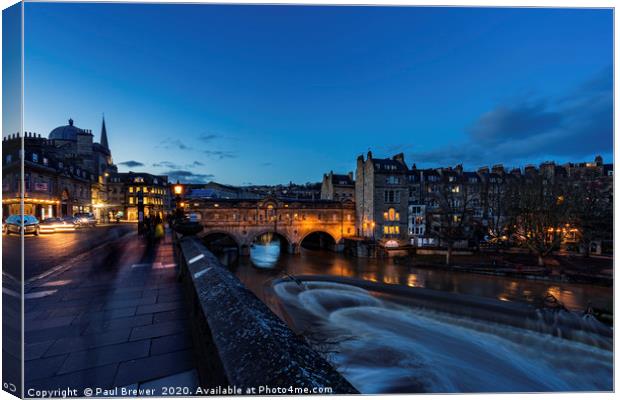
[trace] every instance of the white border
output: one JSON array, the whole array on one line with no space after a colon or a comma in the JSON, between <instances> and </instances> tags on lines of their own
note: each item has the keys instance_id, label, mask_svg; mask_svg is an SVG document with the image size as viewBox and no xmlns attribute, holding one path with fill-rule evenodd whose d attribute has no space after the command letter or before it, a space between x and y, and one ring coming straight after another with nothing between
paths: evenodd
<instances>
[{"instance_id":1,"label":"white border","mask_svg":"<svg viewBox=\"0 0 620 400\"><path fill-rule=\"evenodd\" d=\"M64 0L63 2L149 3L234 4L280 4L303 5L360 5L383 6L459 6L482 7L544 7L575 8L579 7L592 8L616 8L616 1L604 0L592 0L588 1L568 0L561 1L555 0L540 0L503 1L483 0L474 1L460 0L437 1L433 0L418 1L404 0L371 1L337 0L272 0L268 1L254 0L235 1L227 0L184 1L170 0L158 0L142 1L130 0L122 1ZM481 397L488 399L499 399L520 400L524 398L545 399L553 399L558 398L574 400L591 399L612 399L615 394L583 393L555 393L547 394L454 394L461 399L477 399ZM614 162L620 146L615 140L618 124L615 116L617 109L614 95ZM614 78L618 67L616 60L615 46L618 41L618 33L615 29L615 10L614 13ZM23 72L23 61L24 53L22 48L22 114L20 120L22 133L24 124L23 115ZM413 395L380 395L372 397L385 398L404 398L413 397ZM2 10L18 2L9 0L0 0ZM415 399L427 399L436 398L438 395L415 395ZM1 391L0 400L16 398L6 392ZM614 228L618 227L620 220L618 213L614 213ZM22 11L22 47L24 42L24 12ZM618 300L614 286L614 309L618 310ZM620 200L615 196L614 203L614 210L620 205ZM618 254L619 243L614 243L614 253ZM312 396L312 398L334 398L334 396ZM617 93L617 83L614 79L614 94ZM614 178L614 185L618 184L617 174ZM614 283L616 278L615 270L616 264L614 259ZM616 367L614 369L614 383L616 383ZM617 360L617 354L614 354L614 367ZM1 45L1 18L0 20L0 47ZM22 310L23 308L23 286L22 288ZM21 250L23 263L23 242ZM35 2L41 0L26 0L30 2ZM614 344L617 337L614 333ZM22 340L22 356L24 349ZM23 265L22 267L22 281L23 279ZM0 130L2 127L0 118Z\"/></svg>"}]
</instances>

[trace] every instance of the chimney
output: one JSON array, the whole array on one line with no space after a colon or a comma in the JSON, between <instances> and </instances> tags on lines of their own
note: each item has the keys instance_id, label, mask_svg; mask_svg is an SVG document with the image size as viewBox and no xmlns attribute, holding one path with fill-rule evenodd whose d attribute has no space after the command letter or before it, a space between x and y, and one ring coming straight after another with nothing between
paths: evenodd
<instances>
[{"instance_id":1,"label":"chimney","mask_svg":"<svg viewBox=\"0 0 620 400\"><path fill-rule=\"evenodd\" d=\"M372 159L372 151L369 150L367 154L367 159L370 160Z\"/></svg>"},{"instance_id":2,"label":"chimney","mask_svg":"<svg viewBox=\"0 0 620 400\"><path fill-rule=\"evenodd\" d=\"M505 173L504 166L501 164L497 164L492 167L492 172L497 174L502 175Z\"/></svg>"},{"instance_id":3,"label":"chimney","mask_svg":"<svg viewBox=\"0 0 620 400\"><path fill-rule=\"evenodd\" d=\"M351 181L355 180L354 179L353 177L353 173L351 170L349 173L348 171L348 176Z\"/></svg>"},{"instance_id":4,"label":"chimney","mask_svg":"<svg viewBox=\"0 0 620 400\"><path fill-rule=\"evenodd\" d=\"M397 154L392 157L393 160L397 161L406 166L405 164L404 155L402 152Z\"/></svg>"},{"instance_id":5,"label":"chimney","mask_svg":"<svg viewBox=\"0 0 620 400\"><path fill-rule=\"evenodd\" d=\"M595 164L598 166L602 166L603 164L603 159L601 155L597 155L595 158Z\"/></svg>"}]
</instances>

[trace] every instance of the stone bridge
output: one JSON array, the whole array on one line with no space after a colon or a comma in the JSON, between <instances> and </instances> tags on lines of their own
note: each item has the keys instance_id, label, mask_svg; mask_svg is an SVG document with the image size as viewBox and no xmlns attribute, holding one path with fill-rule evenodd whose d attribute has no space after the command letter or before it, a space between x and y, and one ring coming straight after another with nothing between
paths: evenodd
<instances>
[{"instance_id":1,"label":"stone bridge","mask_svg":"<svg viewBox=\"0 0 620 400\"><path fill-rule=\"evenodd\" d=\"M333 239L333 250L340 251L344 248L343 238L355 236L355 203L342 203L337 201L284 199L273 197L267 197L262 199L210 199L186 200L185 212L196 213L204 226L204 231L199 235L203 237L216 234L224 234L233 239L242 255L248 255L251 244L260 236L266 233L272 233L284 240L289 253L299 253L301 243L311 234L318 233L326 234Z\"/></svg>"}]
</instances>

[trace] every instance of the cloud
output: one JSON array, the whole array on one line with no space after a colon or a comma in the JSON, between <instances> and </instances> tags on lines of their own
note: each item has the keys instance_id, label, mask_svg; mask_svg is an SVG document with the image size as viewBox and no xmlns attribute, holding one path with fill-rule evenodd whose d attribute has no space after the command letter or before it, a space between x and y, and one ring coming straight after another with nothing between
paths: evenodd
<instances>
[{"instance_id":1,"label":"cloud","mask_svg":"<svg viewBox=\"0 0 620 400\"><path fill-rule=\"evenodd\" d=\"M169 181L173 182L178 181L185 183L206 183L215 178L214 174L198 174L190 171L184 170L170 170L163 173L169 177Z\"/></svg>"},{"instance_id":2,"label":"cloud","mask_svg":"<svg viewBox=\"0 0 620 400\"><path fill-rule=\"evenodd\" d=\"M160 142L156 147L159 147L167 149L172 149L176 148L182 150L190 150L192 149L179 139L166 138Z\"/></svg>"},{"instance_id":3,"label":"cloud","mask_svg":"<svg viewBox=\"0 0 620 400\"><path fill-rule=\"evenodd\" d=\"M235 153L230 151L214 150L204 150L203 153L208 157L216 158L222 160L220 159L232 158L236 158L236 154Z\"/></svg>"},{"instance_id":4,"label":"cloud","mask_svg":"<svg viewBox=\"0 0 620 400\"><path fill-rule=\"evenodd\" d=\"M613 76L611 68L607 68L561 97L531 98L523 98L513 102L499 105L477 118L465 131L465 141L424 152L413 152L407 157L415 162L437 165L449 165L464 163L474 166L501 163L521 165L543 159L576 160L596 154L610 154L613 150Z\"/></svg>"},{"instance_id":5,"label":"cloud","mask_svg":"<svg viewBox=\"0 0 620 400\"><path fill-rule=\"evenodd\" d=\"M268 167L274 165L270 162L264 162L259 165L262 167Z\"/></svg>"},{"instance_id":6,"label":"cloud","mask_svg":"<svg viewBox=\"0 0 620 400\"><path fill-rule=\"evenodd\" d=\"M220 135L214 134L202 134L198 139L205 142L210 142L217 139L221 137Z\"/></svg>"},{"instance_id":7,"label":"cloud","mask_svg":"<svg viewBox=\"0 0 620 400\"><path fill-rule=\"evenodd\" d=\"M130 161L126 161L118 163L119 165L126 166L130 168L139 167L139 166L143 166L146 165L142 163L134 160L128 160Z\"/></svg>"},{"instance_id":8,"label":"cloud","mask_svg":"<svg viewBox=\"0 0 620 400\"><path fill-rule=\"evenodd\" d=\"M162 168L176 169L180 169L183 168L179 165L175 163L168 161L161 161L152 164L153 167Z\"/></svg>"},{"instance_id":9,"label":"cloud","mask_svg":"<svg viewBox=\"0 0 620 400\"><path fill-rule=\"evenodd\" d=\"M204 166L205 164L199 161L195 161L190 165L194 167L200 166Z\"/></svg>"},{"instance_id":10,"label":"cloud","mask_svg":"<svg viewBox=\"0 0 620 400\"><path fill-rule=\"evenodd\" d=\"M542 100L535 103L527 103L515 104L510 106L502 105L482 115L473 125L469 130L469 134L473 140L485 142L500 142L512 138L524 138L537 135L543 133L560 125L562 121L563 115L559 112L549 111L547 105Z\"/></svg>"}]
</instances>

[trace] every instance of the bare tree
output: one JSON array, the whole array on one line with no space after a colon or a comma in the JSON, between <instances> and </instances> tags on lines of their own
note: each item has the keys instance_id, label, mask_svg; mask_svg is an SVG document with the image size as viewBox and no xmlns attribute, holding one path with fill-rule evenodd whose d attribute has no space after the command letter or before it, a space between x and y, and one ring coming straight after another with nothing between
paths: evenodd
<instances>
[{"instance_id":1,"label":"bare tree","mask_svg":"<svg viewBox=\"0 0 620 400\"><path fill-rule=\"evenodd\" d=\"M486 218L488 230L488 234L492 242L497 243L501 243L506 232L507 215L507 211L509 207L510 195L510 180L502 176L493 176L488 179L486 190Z\"/></svg>"},{"instance_id":2,"label":"bare tree","mask_svg":"<svg viewBox=\"0 0 620 400\"><path fill-rule=\"evenodd\" d=\"M578 179L574 180L571 185L571 189L567 195L567 200L570 207L570 218L572 227L576 228L578 233L578 238L584 249L586 258L590 255L590 250L592 241L610 239L613 237L613 202L611 189L611 185L602 179L592 173L586 173Z\"/></svg>"},{"instance_id":3,"label":"bare tree","mask_svg":"<svg viewBox=\"0 0 620 400\"><path fill-rule=\"evenodd\" d=\"M569 208L566 196L566 186L564 180L557 177L550 179L546 175L529 175L513 182L510 189L512 193L508 213L511 219L512 234L518 241L537 255L539 266L544 266L544 258L560 245L567 233L565 227L569 220Z\"/></svg>"},{"instance_id":4,"label":"bare tree","mask_svg":"<svg viewBox=\"0 0 620 400\"><path fill-rule=\"evenodd\" d=\"M446 254L446 265L451 265L452 255L455 243L460 240L467 240L471 236L472 230L472 219L473 211L471 207L472 194L469 186L465 183L459 182L458 177L457 176L447 177L439 184L435 186L435 191L431 194L437 204L436 210L432 212L431 230L431 234L440 239L440 242L444 243L447 249ZM456 178L451 181L450 178Z\"/></svg>"}]
</instances>

